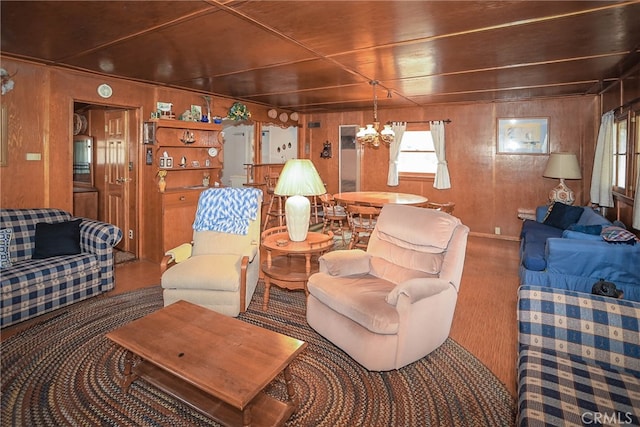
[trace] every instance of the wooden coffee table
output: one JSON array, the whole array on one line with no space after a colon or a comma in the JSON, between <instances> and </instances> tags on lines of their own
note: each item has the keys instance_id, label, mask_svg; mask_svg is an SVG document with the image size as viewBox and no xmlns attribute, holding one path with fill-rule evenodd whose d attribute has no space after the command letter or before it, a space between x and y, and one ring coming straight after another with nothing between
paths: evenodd
<instances>
[{"instance_id":1,"label":"wooden coffee table","mask_svg":"<svg viewBox=\"0 0 640 427\"><path fill-rule=\"evenodd\" d=\"M127 349L122 387L125 393L138 376L204 414L225 425L234 426L262 426L283 425L295 410L298 404L288 364L307 346L305 342L226 316L185 301L179 301L160 310L106 334L107 338ZM267 395L262 390L282 372L286 383L288 402L282 402Z\"/></svg>"}]
</instances>

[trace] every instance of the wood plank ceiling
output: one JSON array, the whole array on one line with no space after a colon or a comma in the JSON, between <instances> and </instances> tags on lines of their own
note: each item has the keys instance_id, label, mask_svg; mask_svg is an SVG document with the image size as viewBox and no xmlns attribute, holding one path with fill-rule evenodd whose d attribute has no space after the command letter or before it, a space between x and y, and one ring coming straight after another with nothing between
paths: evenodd
<instances>
[{"instance_id":1,"label":"wood plank ceiling","mask_svg":"<svg viewBox=\"0 0 640 427\"><path fill-rule=\"evenodd\" d=\"M378 94L380 108L417 106L436 103L511 100L596 93L638 64L640 36L640 0L626 1L180 1L1 1L1 55L201 92L302 112L371 109L373 95L369 80L379 80Z\"/></svg>"}]
</instances>

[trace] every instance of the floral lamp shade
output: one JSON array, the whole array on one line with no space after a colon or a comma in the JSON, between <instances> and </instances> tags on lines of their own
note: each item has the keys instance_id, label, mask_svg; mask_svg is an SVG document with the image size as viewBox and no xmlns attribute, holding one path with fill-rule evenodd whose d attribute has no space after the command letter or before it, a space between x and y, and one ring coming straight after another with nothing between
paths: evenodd
<instances>
[{"instance_id":1,"label":"floral lamp shade","mask_svg":"<svg viewBox=\"0 0 640 427\"><path fill-rule=\"evenodd\" d=\"M251 116L251 114L245 105L239 102L235 102L230 109L228 114L228 118L234 120L248 120Z\"/></svg>"}]
</instances>

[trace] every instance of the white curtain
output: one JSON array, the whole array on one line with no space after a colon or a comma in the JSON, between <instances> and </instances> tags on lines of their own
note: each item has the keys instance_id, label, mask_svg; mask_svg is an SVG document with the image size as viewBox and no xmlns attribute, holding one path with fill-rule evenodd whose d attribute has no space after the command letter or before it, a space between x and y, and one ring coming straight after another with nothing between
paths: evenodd
<instances>
[{"instance_id":1,"label":"white curtain","mask_svg":"<svg viewBox=\"0 0 640 427\"><path fill-rule=\"evenodd\" d=\"M436 173L433 188L440 189L447 189L451 188L450 176L447 166L445 144L445 123L442 121L431 121L430 124L431 134L433 139L436 155L438 160Z\"/></svg>"},{"instance_id":2,"label":"white curtain","mask_svg":"<svg viewBox=\"0 0 640 427\"><path fill-rule=\"evenodd\" d=\"M605 207L614 207L612 192L612 171L613 149L614 115L613 111L605 113L602 117L598 135L593 168L590 193L591 202Z\"/></svg>"},{"instance_id":3,"label":"white curtain","mask_svg":"<svg viewBox=\"0 0 640 427\"><path fill-rule=\"evenodd\" d=\"M392 129L395 134L394 141L390 144L389 155L389 164L387 186L399 186L398 171L398 159L400 151L400 146L403 134L406 130L406 122L394 122L392 125Z\"/></svg>"}]
</instances>

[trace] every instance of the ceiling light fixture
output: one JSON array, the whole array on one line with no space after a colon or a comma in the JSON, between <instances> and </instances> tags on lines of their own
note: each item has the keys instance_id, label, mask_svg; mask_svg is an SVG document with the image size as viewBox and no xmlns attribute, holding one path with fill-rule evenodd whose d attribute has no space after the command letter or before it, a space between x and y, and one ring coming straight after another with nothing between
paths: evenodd
<instances>
[{"instance_id":1,"label":"ceiling light fixture","mask_svg":"<svg viewBox=\"0 0 640 427\"><path fill-rule=\"evenodd\" d=\"M366 128L361 127L356 135L357 141L363 145L370 145L374 147L379 147L381 141L388 145L394 141L395 134L391 127L389 124L385 124L383 130L379 131L380 122L378 121L377 112L377 99L376 86L380 83L376 80L373 80L368 83L373 86L374 109L373 124L367 124Z\"/></svg>"}]
</instances>

